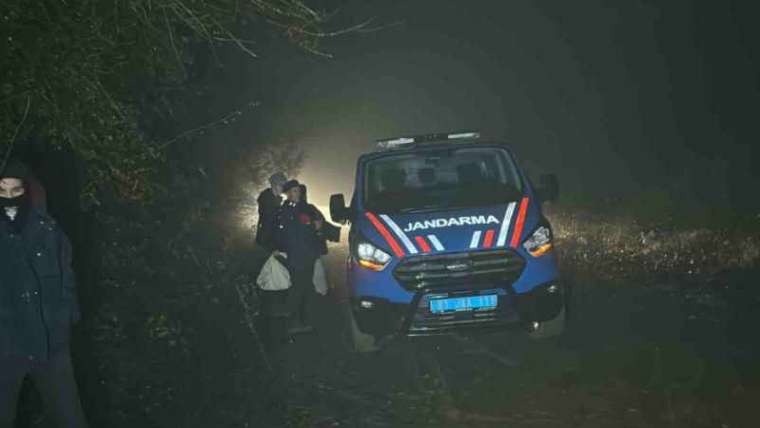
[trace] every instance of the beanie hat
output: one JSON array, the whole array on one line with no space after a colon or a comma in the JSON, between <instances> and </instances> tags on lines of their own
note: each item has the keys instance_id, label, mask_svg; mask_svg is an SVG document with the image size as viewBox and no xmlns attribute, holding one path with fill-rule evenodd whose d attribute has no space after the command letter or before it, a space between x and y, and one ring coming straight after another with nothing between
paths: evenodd
<instances>
[{"instance_id":1,"label":"beanie hat","mask_svg":"<svg viewBox=\"0 0 760 428\"><path fill-rule=\"evenodd\" d=\"M286 175L282 172L278 172L269 177L269 182L272 187L280 186L282 186L287 182L287 178Z\"/></svg>"}]
</instances>

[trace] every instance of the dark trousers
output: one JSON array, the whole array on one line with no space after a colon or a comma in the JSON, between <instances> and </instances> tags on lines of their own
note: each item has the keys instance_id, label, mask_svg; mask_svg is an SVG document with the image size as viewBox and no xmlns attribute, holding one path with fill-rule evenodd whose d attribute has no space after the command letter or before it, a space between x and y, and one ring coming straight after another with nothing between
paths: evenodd
<instances>
[{"instance_id":1,"label":"dark trousers","mask_svg":"<svg viewBox=\"0 0 760 428\"><path fill-rule=\"evenodd\" d=\"M22 357L0 357L0 428L13 428L17 408L18 398L23 380L27 375L31 378L42 399L46 413L56 426L62 428L83 428L87 426L81 405L77 387L74 377L69 349L57 353L45 362L32 361Z\"/></svg>"},{"instance_id":2,"label":"dark trousers","mask_svg":"<svg viewBox=\"0 0 760 428\"><path fill-rule=\"evenodd\" d=\"M288 292L288 309L291 314L293 321L304 323L306 320L306 305L308 296L313 287L314 262L307 264L289 267L289 272L291 279L291 286Z\"/></svg>"}]
</instances>

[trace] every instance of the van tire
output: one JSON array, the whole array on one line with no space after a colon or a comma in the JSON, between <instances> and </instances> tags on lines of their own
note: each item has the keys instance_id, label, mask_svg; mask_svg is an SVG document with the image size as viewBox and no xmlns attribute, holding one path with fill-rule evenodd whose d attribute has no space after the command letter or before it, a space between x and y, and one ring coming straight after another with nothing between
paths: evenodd
<instances>
[{"instance_id":1,"label":"van tire","mask_svg":"<svg viewBox=\"0 0 760 428\"><path fill-rule=\"evenodd\" d=\"M564 332L567 318L567 313L566 308L563 304L563 306L559 313L555 318L548 321L541 322L537 330L527 332L530 338L537 340L542 340L560 336Z\"/></svg>"}]
</instances>

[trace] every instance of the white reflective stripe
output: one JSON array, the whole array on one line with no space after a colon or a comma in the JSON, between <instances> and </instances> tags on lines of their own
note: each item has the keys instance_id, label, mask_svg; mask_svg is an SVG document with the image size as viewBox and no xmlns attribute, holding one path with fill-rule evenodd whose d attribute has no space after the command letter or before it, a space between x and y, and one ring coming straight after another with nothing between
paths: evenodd
<instances>
[{"instance_id":1,"label":"white reflective stripe","mask_svg":"<svg viewBox=\"0 0 760 428\"><path fill-rule=\"evenodd\" d=\"M448 134L448 139L453 139L472 138L479 138L480 136L481 135L477 132L468 132L464 133Z\"/></svg>"},{"instance_id":2,"label":"white reflective stripe","mask_svg":"<svg viewBox=\"0 0 760 428\"><path fill-rule=\"evenodd\" d=\"M507 236L516 205L516 202L511 202L508 206L506 210L504 219L502 223L497 242L496 246L500 247L505 245L506 243Z\"/></svg>"},{"instance_id":3,"label":"white reflective stripe","mask_svg":"<svg viewBox=\"0 0 760 428\"><path fill-rule=\"evenodd\" d=\"M437 251L442 251L445 249L441 243L435 235L427 235L428 239L430 240L434 247Z\"/></svg>"},{"instance_id":4,"label":"white reflective stripe","mask_svg":"<svg viewBox=\"0 0 760 428\"><path fill-rule=\"evenodd\" d=\"M474 249L478 247L479 245L480 239L482 232L483 231L478 230L473 233L472 239L470 245L469 249Z\"/></svg>"},{"instance_id":5,"label":"white reflective stripe","mask_svg":"<svg viewBox=\"0 0 760 428\"><path fill-rule=\"evenodd\" d=\"M419 252L407 236L399 226L387 215L381 214L380 216L388 225L395 233L402 242L407 249L410 254L416 254Z\"/></svg>"}]
</instances>

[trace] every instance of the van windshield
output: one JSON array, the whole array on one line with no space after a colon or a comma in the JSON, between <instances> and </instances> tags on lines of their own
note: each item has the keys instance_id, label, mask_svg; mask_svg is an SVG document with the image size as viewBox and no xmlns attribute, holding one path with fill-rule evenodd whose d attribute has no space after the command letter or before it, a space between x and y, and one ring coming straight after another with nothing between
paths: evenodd
<instances>
[{"instance_id":1,"label":"van windshield","mask_svg":"<svg viewBox=\"0 0 760 428\"><path fill-rule=\"evenodd\" d=\"M500 204L518 199L522 194L522 183L513 162L504 150L496 148L459 148L413 153L402 153L376 159L368 162L365 167L364 186L364 205L367 210L383 213L419 212Z\"/></svg>"}]
</instances>

